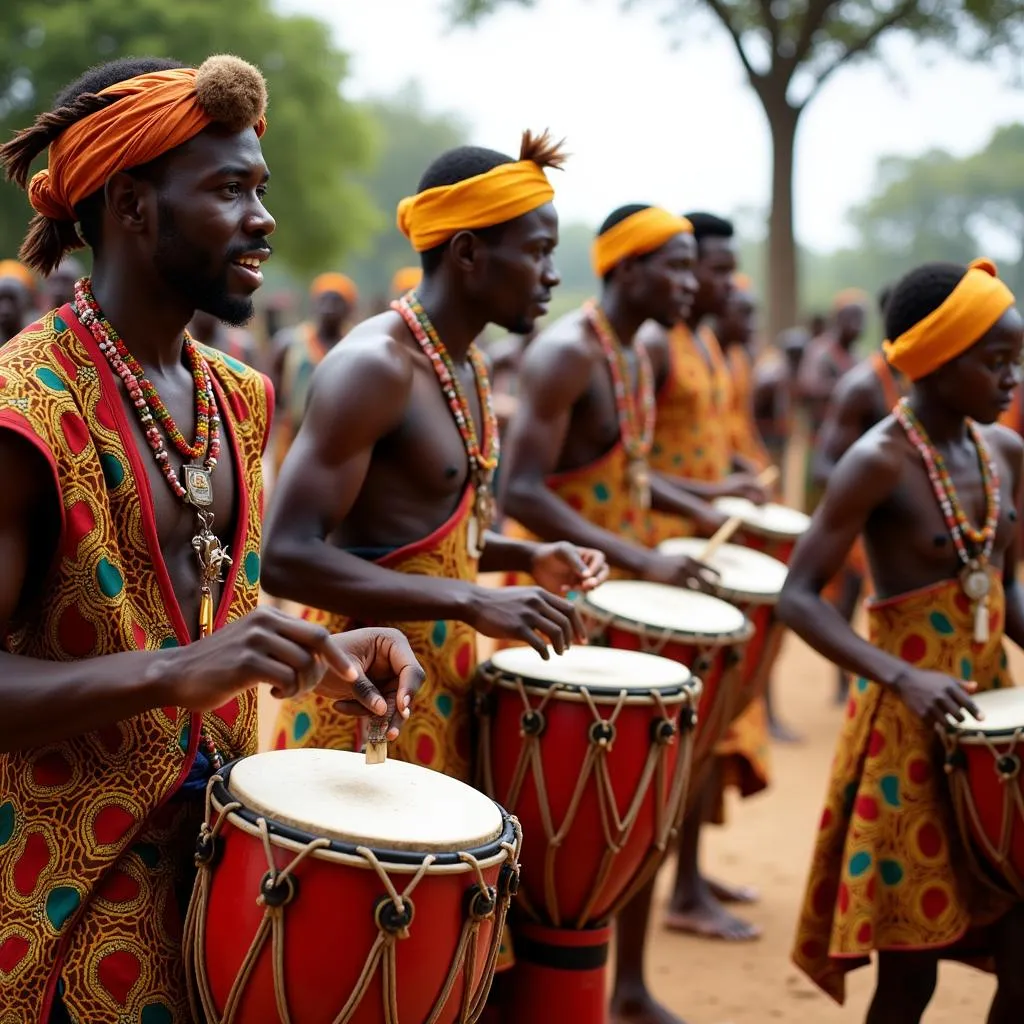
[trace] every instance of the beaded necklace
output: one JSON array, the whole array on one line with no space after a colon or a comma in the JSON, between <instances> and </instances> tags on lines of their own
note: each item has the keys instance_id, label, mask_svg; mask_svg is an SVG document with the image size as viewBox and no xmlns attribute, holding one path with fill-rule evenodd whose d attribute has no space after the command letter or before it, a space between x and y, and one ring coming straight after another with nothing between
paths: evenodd
<instances>
[{"instance_id":1,"label":"beaded necklace","mask_svg":"<svg viewBox=\"0 0 1024 1024\"><path fill-rule=\"evenodd\" d=\"M142 368L102 312L92 292L90 278L83 278L76 282L74 308L77 316L90 332L116 375L121 379L155 459L173 494L196 511L197 531L191 542L200 564L200 592L199 637L212 633L214 616L213 585L222 581L222 571L232 563L226 548L212 532L213 512L212 476L220 454L220 419L210 369L190 336L185 334L184 349L196 387L196 438L191 444L183 435ZM201 466L185 462L182 468L183 484L173 468L161 431L161 427L180 455L187 460L204 457Z\"/></svg>"},{"instance_id":2,"label":"beaded necklace","mask_svg":"<svg viewBox=\"0 0 1024 1024\"><path fill-rule=\"evenodd\" d=\"M988 616L988 597L991 585L988 569L1000 514L1000 482L997 467L979 430L972 420L966 420L966 426L976 449L981 470L985 495L986 514L983 526L979 529L971 525L960 502L951 477L939 452L930 441L924 428L914 413L907 398L902 398L893 411L895 416L924 462L933 490L963 569L960 575L960 583L965 594L975 605L974 641L981 644L989 639ZM968 550L968 542L973 550Z\"/></svg>"},{"instance_id":3,"label":"beaded necklace","mask_svg":"<svg viewBox=\"0 0 1024 1024\"><path fill-rule=\"evenodd\" d=\"M390 305L399 313L430 362L445 396L466 450L472 485L475 490L473 514L469 525L468 546L470 557L479 560L483 550L485 534L495 517L492 483L500 452L497 418L494 410L489 379L483 355L474 342L470 345L467 355L473 369L480 406L484 419L482 435L478 435L470 406L461 386L455 365L415 292L411 291Z\"/></svg>"},{"instance_id":4,"label":"beaded necklace","mask_svg":"<svg viewBox=\"0 0 1024 1024\"><path fill-rule=\"evenodd\" d=\"M621 440L628 459L627 475L633 502L644 511L650 508L650 482L648 462L654 435L656 402L653 371L649 357L641 341L634 339L638 365L636 394L627 387L628 369L625 350L604 313L596 302L590 301L584 305L584 314L603 350L612 381Z\"/></svg>"}]
</instances>

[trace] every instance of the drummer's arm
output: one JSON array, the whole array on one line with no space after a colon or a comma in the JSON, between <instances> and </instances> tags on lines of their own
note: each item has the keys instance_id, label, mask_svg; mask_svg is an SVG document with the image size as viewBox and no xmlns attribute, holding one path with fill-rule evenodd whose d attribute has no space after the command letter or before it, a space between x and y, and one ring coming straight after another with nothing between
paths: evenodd
<instances>
[{"instance_id":1,"label":"drummer's arm","mask_svg":"<svg viewBox=\"0 0 1024 1024\"><path fill-rule=\"evenodd\" d=\"M893 683L908 669L905 662L881 650L858 635L832 604L821 597L822 590L843 566L849 552L873 510L881 504L898 484L901 464L896 452L891 450L886 442L873 440L857 445L840 461L807 531L798 542L792 557L787 578L777 609L779 618L825 658L849 672L887 684Z\"/></svg>"},{"instance_id":2,"label":"drummer's arm","mask_svg":"<svg viewBox=\"0 0 1024 1024\"><path fill-rule=\"evenodd\" d=\"M465 581L397 572L345 551L328 540L352 509L365 482L376 443L396 429L405 414L414 374L408 352L390 337L368 339L352 338L315 371L306 417L284 463L268 513L264 535L262 583L267 593L341 615L355 616L364 621L418 621L461 617L461 609L474 600L479 588Z\"/></svg>"},{"instance_id":3,"label":"drummer's arm","mask_svg":"<svg viewBox=\"0 0 1024 1024\"><path fill-rule=\"evenodd\" d=\"M727 517L713 506L687 488L675 486L671 478L654 472L650 478L652 507L655 511L676 515L689 520L695 525L699 533L710 535L726 521Z\"/></svg>"},{"instance_id":4,"label":"drummer's arm","mask_svg":"<svg viewBox=\"0 0 1024 1024\"><path fill-rule=\"evenodd\" d=\"M518 411L510 424L502 464L503 502L506 513L545 541L567 540L581 547L602 551L611 565L638 575L645 571L653 556L650 550L596 526L574 510L546 485L546 477L555 472L568 434L573 407L585 394L592 371L591 357L583 346L567 342L562 345L527 349L521 369Z\"/></svg>"},{"instance_id":5,"label":"drummer's arm","mask_svg":"<svg viewBox=\"0 0 1024 1024\"><path fill-rule=\"evenodd\" d=\"M1020 647L1024 647L1024 593L1017 579L1020 553L1020 522L1014 519L1011 542L1004 556L1003 571L1003 583L1005 594L1005 635ZM998 442L1005 451L1009 462L1013 469L1013 484L1012 493L1016 496L1014 505L1018 518L1024 508L1021 503L1024 496L1021 492L1023 481L1022 466L1024 459L1024 443L1017 434L1008 429L999 429Z\"/></svg>"}]
</instances>

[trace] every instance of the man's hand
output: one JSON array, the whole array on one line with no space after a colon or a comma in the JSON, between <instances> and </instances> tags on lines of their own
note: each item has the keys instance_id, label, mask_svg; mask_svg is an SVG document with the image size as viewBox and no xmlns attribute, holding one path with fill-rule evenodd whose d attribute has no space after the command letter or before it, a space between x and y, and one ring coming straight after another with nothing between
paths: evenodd
<instances>
[{"instance_id":1,"label":"man's hand","mask_svg":"<svg viewBox=\"0 0 1024 1024\"><path fill-rule=\"evenodd\" d=\"M325 674L316 688L320 695L333 700L336 711L355 716L378 716L386 712L388 698L394 698L394 712L388 727L387 740L396 739L405 720L409 717L413 698L425 679L425 673L415 656L407 638L398 629L370 627L333 635L329 644L345 661L346 671L342 672L332 666Z\"/></svg>"},{"instance_id":2,"label":"man's hand","mask_svg":"<svg viewBox=\"0 0 1024 1024\"><path fill-rule=\"evenodd\" d=\"M653 553L640 577L646 581L712 593L713 585L718 576L715 570L691 557L684 555L666 555Z\"/></svg>"},{"instance_id":3,"label":"man's hand","mask_svg":"<svg viewBox=\"0 0 1024 1024\"><path fill-rule=\"evenodd\" d=\"M576 608L571 602L540 587L507 587L499 589L476 587L473 593L473 604L464 612L463 620L483 635L495 638L523 641L536 650L545 660L549 658L548 645L552 646L558 654L562 654L574 642L586 643L585 630Z\"/></svg>"},{"instance_id":4,"label":"man's hand","mask_svg":"<svg viewBox=\"0 0 1024 1024\"><path fill-rule=\"evenodd\" d=\"M964 709L980 720L982 715L976 704L970 699L970 695L978 691L977 682L965 682L940 672L909 668L893 683L893 688L910 710L927 722L938 726L944 730L948 728L948 715L960 723L964 720Z\"/></svg>"},{"instance_id":5,"label":"man's hand","mask_svg":"<svg viewBox=\"0 0 1024 1024\"><path fill-rule=\"evenodd\" d=\"M537 583L552 593L564 595L574 590L590 591L608 579L609 570L604 554L596 549L578 547L568 542L537 545L532 559L531 572Z\"/></svg>"},{"instance_id":6,"label":"man's hand","mask_svg":"<svg viewBox=\"0 0 1024 1024\"><path fill-rule=\"evenodd\" d=\"M732 474L721 481L719 496L727 496L744 498L759 506L763 505L771 500L771 493L755 476L749 473L740 472Z\"/></svg>"}]
</instances>

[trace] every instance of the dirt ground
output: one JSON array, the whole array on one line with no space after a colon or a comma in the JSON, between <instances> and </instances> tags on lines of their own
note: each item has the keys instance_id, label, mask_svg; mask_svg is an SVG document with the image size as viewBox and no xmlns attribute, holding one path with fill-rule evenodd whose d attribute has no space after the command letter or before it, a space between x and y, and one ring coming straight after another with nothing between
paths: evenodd
<instances>
[{"instance_id":1,"label":"dirt ground","mask_svg":"<svg viewBox=\"0 0 1024 1024\"><path fill-rule=\"evenodd\" d=\"M862 1021L872 992L873 970L867 967L849 976L847 1005L838 1008L789 963L789 953L841 712L831 702L835 670L796 638L788 636L776 673L779 705L783 719L805 737L801 745L774 745L772 787L762 795L729 804L729 825L706 830L703 863L708 872L730 882L757 885L762 901L744 912L763 929L763 939L751 944L727 944L668 933L658 921L670 881L668 867L660 876L648 975L655 994L690 1024L837 1024ZM924 1024L968 1024L983 1021L994 989L992 978L959 964L944 964L940 970L939 988ZM268 745L273 702L268 699L262 703L264 746ZM1024 679L1024 658L1014 651L1015 678Z\"/></svg>"}]
</instances>

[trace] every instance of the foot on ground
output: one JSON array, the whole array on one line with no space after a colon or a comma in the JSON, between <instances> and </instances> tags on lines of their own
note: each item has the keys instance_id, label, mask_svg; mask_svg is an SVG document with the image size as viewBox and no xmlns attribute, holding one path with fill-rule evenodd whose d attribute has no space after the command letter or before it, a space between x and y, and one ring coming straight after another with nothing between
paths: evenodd
<instances>
[{"instance_id":1,"label":"foot on ground","mask_svg":"<svg viewBox=\"0 0 1024 1024\"><path fill-rule=\"evenodd\" d=\"M664 923L669 930L732 942L754 941L760 938L762 933L759 927L728 912L720 902L712 897L689 905L682 909L669 908L665 914Z\"/></svg>"},{"instance_id":2,"label":"foot on ground","mask_svg":"<svg viewBox=\"0 0 1024 1024\"><path fill-rule=\"evenodd\" d=\"M638 990L626 992L618 991L614 994L610 1009L610 1024L686 1024L683 1020L656 1001L645 987Z\"/></svg>"},{"instance_id":3,"label":"foot on ground","mask_svg":"<svg viewBox=\"0 0 1024 1024\"><path fill-rule=\"evenodd\" d=\"M721 903L750 904L760 902L760 891L754 887L742 885L733 885L714 879L706 879L708 885L713 896Z\"/></svg>"}]
</instances>

